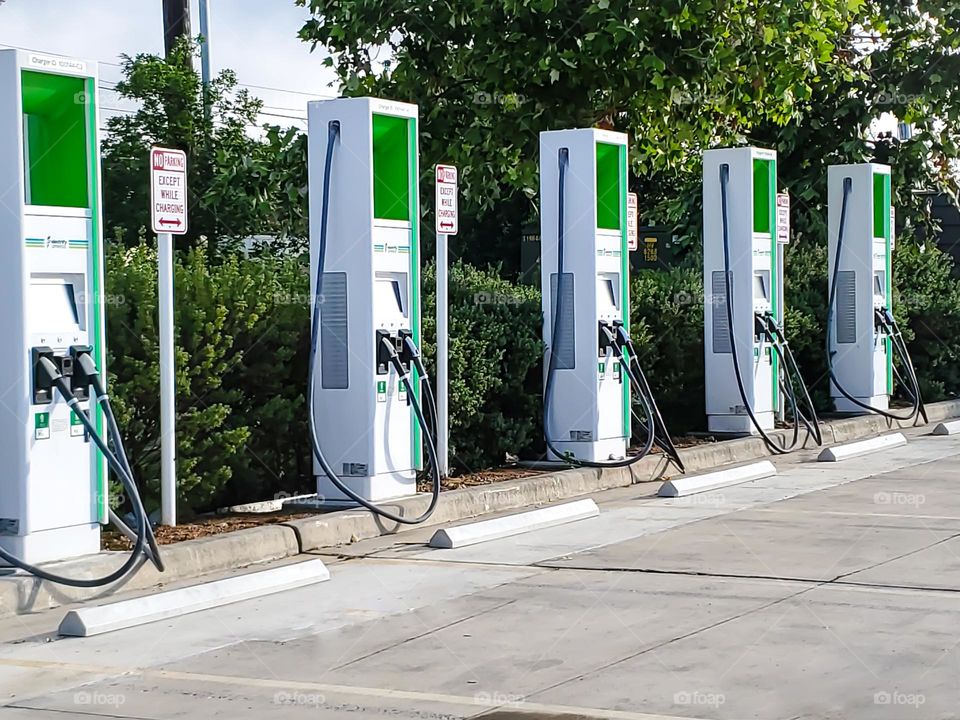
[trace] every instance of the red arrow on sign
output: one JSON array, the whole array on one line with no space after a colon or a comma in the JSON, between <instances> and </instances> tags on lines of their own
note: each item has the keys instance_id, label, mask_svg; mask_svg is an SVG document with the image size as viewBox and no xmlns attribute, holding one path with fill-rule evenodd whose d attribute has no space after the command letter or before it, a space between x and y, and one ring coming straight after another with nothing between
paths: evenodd
<instances>
[{"instance_id":1,"label":"red arrow on sign","mask_svg":"<svg viewBox=\"0 0 960 720\"><path fill-rule=\"evenodd\" d=\"M159 219L159 224L164 225L174 225L178 227L182 224L180 219L170 220L164 218Z\"/></svg>"},{"instance_id":2,"label":"red arrow on sign","mask_svg":"<svg viewBox=\"0 0 960 720\"><path fill-rule=\"evenodd\" d=\"M440 223L441 228L445 229L449 228L453 228L453 223L449 221L441 221L441 225Z\"/></svg>"}]
</instances>

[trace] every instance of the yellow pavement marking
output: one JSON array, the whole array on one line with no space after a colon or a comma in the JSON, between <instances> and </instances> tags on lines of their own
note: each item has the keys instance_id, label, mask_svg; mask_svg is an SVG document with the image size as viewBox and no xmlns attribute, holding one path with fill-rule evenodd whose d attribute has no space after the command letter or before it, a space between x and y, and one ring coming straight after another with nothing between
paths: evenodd
<instances>
[{"instance_id":1,"label":"yellow pavement marking","mask_svg":"<svg viewBox=\"0 0 960 720\"><path fill-rule=\"evenodd\" d=\"M402 700L464 706L493 708L507 706L526 712L573 715L601 720L699 720L689 716L676 716L574 706L534 703L519 699L511 701L511 697L478 692L475 696L467 696L310 682L279 679L271 679L152 669L134 669L73 663L24 659L0 658L0 666L94 673L112 676L135 676L146 678L229 685L286 691L308 691L332 695L341 694L389 700Z\"/></svg>"}]
</instances>

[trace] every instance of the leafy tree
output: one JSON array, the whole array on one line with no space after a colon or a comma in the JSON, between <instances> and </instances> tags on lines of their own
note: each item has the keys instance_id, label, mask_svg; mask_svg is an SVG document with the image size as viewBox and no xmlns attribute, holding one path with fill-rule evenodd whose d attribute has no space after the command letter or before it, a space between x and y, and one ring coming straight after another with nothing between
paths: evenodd
<instances>
[{"instance_id":1,"label":"leafy tree","mask_svg":"<svg viewBox=\"0 0 960 720\"><path fill-rule=\"evenodd\" d=\"M505 259L507 269L515 265L521 224L535 215L539 131L566 127L601 126L629 132L642 222L673 224L688 246L700 242L700 152L709 147L750 142L776 147L783 154L782 179L797 199L796 227L801 236L824 237L825 163L876 159L894 164L902 229L929 226L923 192L956 188L946 160L957 156L958 94L960 3L952 1L904 3L899 0L825 0L821 2L759 2L755 0L672 0L639 4L624 0L519 0L491 5L478 0L462 3L296 0L314 13L299 33L305 41L326 46L347 94L375 94L418 102L423 116L423 168L443 158L462 166L464 226L461 242L469 260ZM916 126L919 134L907 142L868 143L869 123L885 111ZM490 239L491 227L507 229L509 235Z\"/></svg>"},{"instance_id":2,"label":"leafy tree","mask_svg":"<svg viewBox=\"0 0 960 720\"><path fill-rule=\"evenodd\" d=\"M957 32L960 9L958 1L903 3L898 0L879 0L864 4L845 36L838 40L837 59L811 87L811 96L802 109L801 121L781 128L763 127L754 134L758 141L776 146L780 153L781 184L790 190L794 200L793 222L796 239L826 242L826 167L831 164L874 161L892 165L898 235L903 240L930 238L936 231L928 210L929 194L942 192L957 200L957 173L950 170L960 151L960 98L955 79L960 69L960 36ZM913 126L912 138L885 137L873 142L869 139L871 123L886 112Z\"/></svg>"},{"instance_id":3,"label":"leafy tree","mask_svg":"<svg viewBox=\"0 0 960 720\"><path fill-rule=\"evenodd\" d=\"M302 247L307 236L306 183L306 138L299 130L274 127L258 130L257 123L263 103L238 87L235 73L226 69L210 82L207 92L189 60L196 51L196 45L183 39L168 58L145 54L123 58L123 79L116 86L122 98L138 102L138 111L109 118L103 148L104 203L106 228L118 228L126 244L135 245L148 219L150 191L148 169L150 145L162 145L187 151L190 193L190 233L177 241L180 247L194 246L200 237L207 237L211 251L220 250L250 236L261 235L276 237L279 242ZM211 110L205 114L205 96Z\"/></svg>"},{"instance_id":4,"label":"leafy tree","mask_svg":"<svg viewBox=\"0 0 960 720\"><path fill-rule=\"evenodd\" d=\"M347 93L383 95L419 103L423 120L423 168L443 158L462 167L463 213L479 220L507 207L515 213L514 225L534 215L538 185L538 132L549 129L598 125L628 132L632 138L632 164L648 219L690 222L692 196L687 190L697 172L701 149L741 139L763 122L782 125L796 119L824 65L834 62L835 40L848 28L859 0L765 3L753 0L636 2L625 0L518 0L495 4L474 0L454 4L363 0L346 4L330 0L296 0L315 14L301 30L301 37L335 52L336 68ZM516 256L520 237L494 238L495 251L505 258ZM490 247L490 237L476 244L466 235L465 246ZM390 60L379 65L375 58L389 52Z\"/></svg>"}]
</instances>

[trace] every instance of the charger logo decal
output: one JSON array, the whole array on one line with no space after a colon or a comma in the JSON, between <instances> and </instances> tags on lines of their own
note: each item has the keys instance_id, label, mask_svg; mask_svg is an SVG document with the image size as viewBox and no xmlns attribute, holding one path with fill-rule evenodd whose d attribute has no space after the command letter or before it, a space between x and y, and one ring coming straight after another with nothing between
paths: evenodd
<instances>
[{"instance_id":1,"label":"charger logo decal","mask_svg":"<svg viewBox=\"0 0 960 720\"><path fill-rule=\"evenodd\" d=\"M81 249L86 250L89 246L89 240L85 239L73 239L69 240L49 238L26 238L24 242L25 246L29 248L52 249Z\"/></svg>"}]
</instances>

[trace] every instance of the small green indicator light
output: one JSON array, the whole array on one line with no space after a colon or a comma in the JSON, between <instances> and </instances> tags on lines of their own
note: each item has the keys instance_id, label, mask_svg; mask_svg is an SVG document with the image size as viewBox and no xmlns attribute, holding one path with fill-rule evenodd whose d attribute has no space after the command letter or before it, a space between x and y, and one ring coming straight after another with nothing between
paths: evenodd
<instances>
[{"instance_id":1,"label":"small green indicator light","mask_svg":"<svg viewBox=\"0 0 960 720\"><path fill-rule=\"evenodd\" d=\"M35 416L35 429L34 438L37 440L44 440L50 438L50 420L49 413L37 413Z\"/></svg>"}]
</instances>

